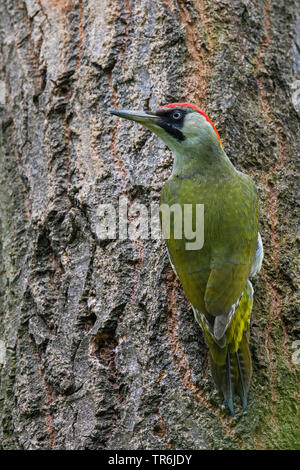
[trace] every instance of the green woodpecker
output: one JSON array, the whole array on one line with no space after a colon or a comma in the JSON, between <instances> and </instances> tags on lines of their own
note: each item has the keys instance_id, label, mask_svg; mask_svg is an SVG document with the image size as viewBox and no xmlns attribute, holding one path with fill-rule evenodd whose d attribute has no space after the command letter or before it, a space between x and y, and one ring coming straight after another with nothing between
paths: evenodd
<instances>
[{"instance_id":1,"label":"green woodpecker","mask_svg":"<svg viewBox=\"0 0 300 470\"><path fill-rule=\"evenodd\" d=\"M174 219L171 219L170 238L166 240L170 260L175 273L180 280L186 295L192 306L196 320L202 328L210 354L211 369L214 380L230 411L234 415L233 395L236 390L241 397L243 409L247 408L247 397L252 371L251 358L249 348L249 330L250 318L253 301L253 288L250 280L260 269L263 256L263 247L258 228L258 199L255 185L249 177L236 169L230 161L223 149L219 134L209 117L196 106L185 103L174 103L160 107L154 112L147 111L143 112L112 110L112 114L138 122L152 131L167 145L174 155L173 171L168 181L163 186L161 194L161 204L179 204L182 209L188 204L193 208L192 219L195 227L195 208L197 204L204 204L204 243L201 249L193 250L186 248L189 241L184 235L181 239L174 236Z\"/></svg>"}]
</instances>

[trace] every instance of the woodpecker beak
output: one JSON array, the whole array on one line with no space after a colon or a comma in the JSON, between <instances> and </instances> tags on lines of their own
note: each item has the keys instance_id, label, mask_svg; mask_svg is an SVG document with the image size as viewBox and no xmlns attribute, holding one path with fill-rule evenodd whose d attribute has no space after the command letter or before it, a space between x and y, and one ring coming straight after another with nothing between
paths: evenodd
<instances>
[{"instance_id":1,"label":"woodpecker beak","mask_svg":"<svg viewBox=\"0 0 300 470\"><path fill-rule=\"evenodd\" d=\"M154 124L158 118L159 117L149 111L139 111L117 110L110 110L110 113L119 117L135 121L146 126L150 126Z\"/></svg>"}]
</instances>

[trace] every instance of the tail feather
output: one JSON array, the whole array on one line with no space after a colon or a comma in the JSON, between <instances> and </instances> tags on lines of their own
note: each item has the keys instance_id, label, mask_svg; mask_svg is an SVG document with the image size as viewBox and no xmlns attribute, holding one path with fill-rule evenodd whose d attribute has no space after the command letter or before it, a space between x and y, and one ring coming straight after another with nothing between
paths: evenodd
<instances>
[{"instance_id":1,"label":"tail feather","mask_svg":"<svg viewBox=\"0 0 300 470\"><path fill-rule=\"evenodd\" d=\"M236 359L238 367L239 377L239 389L238 389L240 397L242 401L242 406L244 411L247 407L247 390L245 382L243 375L243 368L241 362L239 351L237 351L236 354Z\"/></svg>"},{"instance_id":2,"label":"tail feather","mask_svg":"<svg viewBox=\"0 0 300 470\"><path fill-rule=\"evenodd\" d=\"M223 364L215 361L212 354L210 354L212 375L215 383L219 391L223 397L226 405L229 409L232 415L235 416L233 400L235 391L238 393L241 399L243 410L247 409L247 399L251 377L252 370L250 353L248 344L248 340L244 334L238 350L232 353L230 352L229 348L223 348L228 350L223 352L226 356Z\"/></svg>"},{"instance_id":3,"label":"tail feather","mask_svg":"<svg viewBox=\"0 0 300 470\"><path fill-rule=\"evenodd\" d=\"M247 330L244 334L238 350L236 352L236 358L238 366L239 371L239 375L238 392L241 398L242 402L243 410L247 409L247 397L250 385L251 378L252 374L252 364L250 352L249 347L249 333Z\"/></svg>"},{"instance_id":4,"label":"tail feather","mask_svg":"<svg viewBox=\"0 0 300 470\"><path fill-rule=\"evenodd\" d=\"M230 411L233 417L234 416L235 416L233 400L234 389L233 372L233 371L230 354L231 353L227 352L226 365L226 388L223 392L224 394L224 398Z\"/></svg>"},{"instance_id":5,"label":"tail feather","mask_svg":"<svg viewBox=\"0 0 300 470\"><path fill-rule=\"evenodd\" d=\"M201 323L210 352L211 366L212 375L218 389L222 395L227 406L234 417L235 413L234 410L233 397L236 390L241 399L243 410L247 408L247 397L249 389L252 371L251 357L249 347L249 328L250 316L252 307L253 291L250 281L248 281L234 316L225 334L226 339L224 347L219 340L217 343L210 331Z\"/></svg>"}]
</instances>

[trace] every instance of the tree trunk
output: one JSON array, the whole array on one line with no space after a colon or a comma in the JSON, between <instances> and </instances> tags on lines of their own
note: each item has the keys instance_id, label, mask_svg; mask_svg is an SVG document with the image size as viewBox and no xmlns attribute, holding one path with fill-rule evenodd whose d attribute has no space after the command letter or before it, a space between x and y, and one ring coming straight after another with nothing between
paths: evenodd
<instances>
[{"instance_id":1,"label":"tree trunk","mask_svg":"<svg viewBox=\"0 0 300 470\"><path fill-rule=\"evenodd\" d=\"M299 449L299 423L297 395L299 388L299 333L296 230L297 222L295 165L299 146L300 82L300 17L296 18L298 0L2 0L0 4L0 211L0 383L1 447L8 449ZM132 123L117 120L108 113L108 108L149 109L174 101L189 101L206 111L219 131L225 150L237 168L251 175L257 185L261 201L260 224L265 250L263 269L254 282L255 297L250 338L254 369L247 412L231 418L221 405L209 371L206 346L181 287L172 272L162 239L98 239L98 206L107 202L117 207L121 195L132 211L135 203L158 203L160 191L172 168L172 155L154 135Z\"/></svg>"}]
</instances>

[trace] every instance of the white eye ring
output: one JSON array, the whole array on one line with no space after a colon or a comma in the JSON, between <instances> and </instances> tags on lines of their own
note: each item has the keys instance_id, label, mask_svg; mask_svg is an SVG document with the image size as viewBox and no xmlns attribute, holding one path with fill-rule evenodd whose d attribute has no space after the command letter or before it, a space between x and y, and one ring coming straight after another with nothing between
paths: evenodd
<instances>
[{"instance_id":1,"label":"white eye ring","mask_svg":"<svg viewBox=\"0 0 300 470\"><path fill-rule=\"evenodd\" d=\"M172 115L173 119L177 119L176 120L181 118L181 112L179 111L174 111Z\"/></svg>"}]
</instances>

